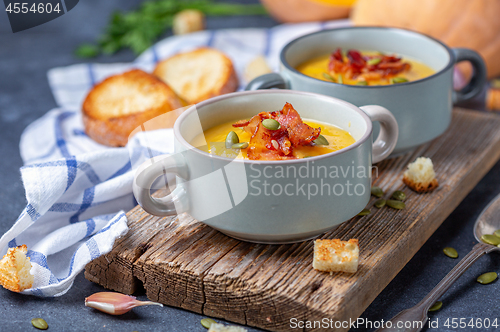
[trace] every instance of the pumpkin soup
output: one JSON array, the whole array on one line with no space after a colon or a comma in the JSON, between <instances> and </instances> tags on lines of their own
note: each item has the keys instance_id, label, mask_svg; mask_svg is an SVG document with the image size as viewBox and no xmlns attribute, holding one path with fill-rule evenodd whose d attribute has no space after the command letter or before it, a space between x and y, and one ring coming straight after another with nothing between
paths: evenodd
<instances>
[{"instance_id":1,"label":"pumpkin soup","mask_svg":"<svg viewBox=\"0 0 500 332\"><path fill-rule=\"evenodd\" d=\"M308 76L322 80L341 84L358 85L384 85L395 84L418 80L433 74L434 70L422 63L414 60L399 57L395 55L389 55L378 52L349 50L345 55L339 47L334 53L314 58L303 63L297 67L298 71Z\"/></svg>"},{"instance_id":2,"label":"pumpkin soup","mask_svg":"<svg viewBox=\"0 0 500 332\"><path fill-rule=\"evenodd\" d=\"M221 156L254 160L283 160L304 158L321 155L337 151L354 143L354 139L348 132L333 125L311 120L303 120L291 104L287 103L282 110L273 112L262 112L248 120L224 123L209 129L195 138L191 144L206 152Z\"/></svg>"}]
</instances>

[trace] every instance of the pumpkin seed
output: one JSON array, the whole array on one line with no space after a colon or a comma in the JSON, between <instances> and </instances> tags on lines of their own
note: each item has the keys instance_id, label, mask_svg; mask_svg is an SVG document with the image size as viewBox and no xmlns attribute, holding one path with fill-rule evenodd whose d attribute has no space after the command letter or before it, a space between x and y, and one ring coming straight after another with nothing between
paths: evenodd
<instances>
[{"instance_id":1,"label":"pumpkin seed","mask_svg":"<svg viewBox=\"0 0 500 332\"><path fill-rule=\"evenodd\" d=\"M489 272L481 275L477 278L477 282L481 283L482 284L488 284L496 280L498 276L496 272Z\"/></svg>"},{"instance_id":2,"label":"pumpkin seed","mask_svg":"<svg viewBox=\"0 0 500 332\"><path fill-rule=\"evenodd\" d=\"M489 244L497 246L500 244L500 238L494 235L490 234L486 234L481 236L481 240L486 243Z\"/></svg>"},{"instance_id":3,"label":"pumpkin seed","mask_svg":"<svg viewBox=\"0 0 500 332\"><path fill-rule=\"evenodd\" d=\"M368 66L369 65L375 65L379 64L382 60L381 58L373 58L367 61Z\"/></svg>"},{"instance_id":4,"label":"pumpkin seed","mask_svg":"<svg viewBox=\"0 0 500 332\"><path fill-rule=\"evenodd\" d=\"M329 143L327 139L322 135L319 135L318 138L313 141L316 145L329 145Z\"/></svg>"},{"instance_id":5,"label":"pumpkin seed","mask_svg":"<svg viewBox=\"0 0 500 332\"><path fill-rule=\"evenodd\" d=\"M262 121L262 125L266 128L270 130L276 130L280 129L281 126L279 122L273 119L265 119Z\"/></svg>"},{"instance_id":6,"label":"pumpkin seed","mask_svg":"<svg viewBox=\"0 0 500 332\"><path fill-rule=\"evenodd\" d=\"M408 82L409 81L405 78L401 77L395 77L390 80L392 84L396 84Z\"/></svg>"},{"instance_id":7,"label":"pumpkin seed","mask_svg":"<svg viewBox=\"0 0 500 332\"><path fill-rule=\"evenodd\" d=\"M333 82L336 82L335 78L331 76L331 75L327 73L324 73L322 74L324 78L329 80Z\"/></svg>"},{"instance_id":8,"label":"pumpkin seed","mask_svg":"<svg viewBox=\"0 0 500 332\"><path fill-rule=\"evenodd\" d=\"M363 216L368 215L372 212L368 209L363 209L362 211L358 213L358 216Z\"/></svg>"},{"instance_id":9,"label":"pumpkin seed","mask_svg":"<svg viewBox=\"0 0 500 332\"><path fill-rule=\"evenodd\" d=\"M381 199L377 200L374 204L374 206L380 209L381 208L386 205L386 200L384 199Z\"/></svg>"},{"instance_id":10,"label":"pumpkin seed","mask_svg":"<svg viewBox=\"0 0 500 332\"><path fill-rule=\"evenodd\" d=\"M210 318L205 318L201 320L201 325L206 328L208 329L210 328L212 324L216 323L217 322Z\"/></svg>"},{"instance_id":11,"label":"pumpkin seed","mask_svg":"<svg viewBox=\"0 0 500 332\"><path fill-rule=\"evenodd\" d=\"M401 201L397 200L387 200L386 203L386 205L394 209L400 209L400 210L405 208L405 203Z\"/></svg>"},{"instance_id":12,"label":"pumpkin seed","mask_svg":"<svg viewBox=\"0 0 500 332\"><path fill-rule=\"evenodd\" d=\"M343 84L343 78L341 74L340 75L339 73L338 78L337 80L339 84Z\"/></svg>"},{"instance_id":13,"label":"pumpkin seed","mask_svg":"<svg viewBox=\"0 0 500 332\"><path fill-rule=\"evenodd\" d=\"M229 149L233 146L232 145L239 143L239 138L237 134L233 131L232 131L228 133L228 134L225 141L225 146L228 150Z\"/></svg>"},{"instance_id":14,"label":"pumpkin seed","mask_svg":"<svg viewBox=\"0 0 500 332\"><path fill-rule=\"evenodd\" d=\"M497 229L494 233L494 235L500 238L500 228L498 231Z\"/></svg>"},{"instance_id":15,"label":"pumpkin seed","mask_svg":"<svg viewBox=\"0 0 500 332\"><path fill-rule=\"evenodd\" d=\"M357 85L366 86L369 84L365 81L358 81L356 84Z\"/></svg>"},{"instance_id":16,"label":"pumpkin seed","mask_svg":"<svg viewBox=\"0 0 500 332\"><path fill-rule=\"evenodd\" d=\"M35 318L31 320L32 325L36 328L41 330L45 330L48 329L48 325L46 321L44 319L40 318Z\"/></svg>"},{"instance_id":17,"label":"pumpkin seed","mask_svg":"<svg viewBox=\"0 0 500 332\"><path fill-rule=\"evenodd\" d=\"M384 194L383 190L380 187L374 186L372 187L371 188L371 194L374 196L379 198L383 196Z\"/></svg>"},{"instance_id":18,"label":"pumpkin seed","mask_svg":"<svg viewBox=\"0 0 500 332\"><path fill-rule=\"evenodd\" d=\"M247 142L244 142L240 143L234 144L230 147L233 149L246 149L249 145L249 143Z\"/></svg>"},{"instance_id":19,"label":"pumpkin seed","mask_svg":"<svg viewBox=\"0 0 500 332\"><path fill-rule=\"evenodd\" d=\"M394 198L396 200L400 201L404 201L406 198L406 194L404 192L400 191L396 191L392 194L392 198Z\"/></svg>"},{"instance_id":20,"label":"pumpkin seed","mask_svg":"<svg viewBox=\"0 0 500 332\"><path fill-rule=\"evenodd\" d=\"M443 303L440 301L435 302L431 307L430 307L428 311L430 312L437 311L442 308Z\"/></svg>"},{"instance_id":21,"label":"pumpkin seed","mask_svg":"<svg viewBox=\"0 0 500 332\"><path fill-rule=\"evenodd\" d=\"M456 258L458 257L458 253L454 248L450 247L446 247L443 249L443 253L447 256L451 258Z\"/></svg>"}]
</instances>

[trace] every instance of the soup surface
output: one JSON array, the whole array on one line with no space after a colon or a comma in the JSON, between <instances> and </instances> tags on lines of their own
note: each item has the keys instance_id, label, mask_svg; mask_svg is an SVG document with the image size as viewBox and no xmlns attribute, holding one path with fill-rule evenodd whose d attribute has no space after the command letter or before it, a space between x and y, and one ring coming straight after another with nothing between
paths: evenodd
<instances>
[{"instance_id":1,"label":"soup surface","mask_svg":"<svg viewBox=\"0 0 500 332\"><path fill-rule=\"evenodd\" d=\"M280 160L304 158L321 155L337 151L355 143L355 139L347 131L330 124L311 120L302 120L299 116L300 123L294 118L297 127L290 126L287 122L290 117L290 113L285 116L281 114L283 110L275 112L263 112L249 120L245 120L224 123L211 128L196 137L190 144L206 152L226 157L256 160ZM238 137L239 143L250 143L244 148L228 148L225 143L228 134L233 131ZM280 124L280 128L276 130L270 130L262 125L262 120L272 119L271 113L275 113L274 117ZM240 124L248 124L243 126Z\"/></svg>"},{"instance_id":2,"label":"soup surface","mask_svg":"<svg viewBox=\"0 0 500 332\"><path fill-rule=\"evenodd\" d=\"M296 69L300 72L308 76L321 80L344 84L357 85L384 85L395 84L418 80L431 75L436 72L428 66L418 61L393 55L386 55L379 52L371 51L365 51L361 52L354 50L350 50L344 54L339 48L338 50L330 55L325 55L311 59L299 65Z\"/></svg>"}]
</instances>

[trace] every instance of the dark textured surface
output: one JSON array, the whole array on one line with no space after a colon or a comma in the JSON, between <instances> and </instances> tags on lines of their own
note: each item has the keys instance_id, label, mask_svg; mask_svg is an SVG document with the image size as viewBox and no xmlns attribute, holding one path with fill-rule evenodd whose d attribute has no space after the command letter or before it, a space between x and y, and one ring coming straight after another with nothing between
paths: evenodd
<instances>
[{"instance_id":1,"label":"dark textured surface","mask_svg":"<svg viewBox=\"0 0 500 332\"><path fill-rule=\"evenodd\" d=\"M113 10L131 8L141 1L135 0L82 0L71 12L51 22L29 30L12 34L3 7L0 14L0 161L0 235L9 229L25 205L24 192L18 169L22 164L18 147L20 136L26 126L52 108L56 106L47 82L46 73L49 68L83 62L73 56L73 51L79 43L94 40L106 23L109 15ZM44 317L53 331L206 331L199 323L202 316L174 308L140 307L122 316L109 316L83 306L84 297L104 289L86 280L80 274L69 292L60 298L44 299L24 296L0 289L0 331L26 331L35 330L30 323L31 318ZM459 261L447 257L441 251L446 245L456 248L461 258L476 244L472 232L473 223L487 203L500 191L500 162L486 176L364 313L361 318L374 322L389 319L398 312L417 303ZM444 327L446 320L465 318L467 323L472 319L500 319L497 300L500 289L500 282L495 282L489 285L481 285L475 282L476 276L489 271L500 272L500 256L496 253L481 258L442 298L444 305L440 311L430 314L431 321L439 320L439 328L427 331L492 331L500 328L479 329L468 326L462 329ZM268 17L233 17L229 18L209 18L208 28L245 27L271 27L277 23ZM99 57L95 62L109 62L132 61L136 56L126 51L111 57ZM370 330L364 326L353 331Z\"/></svg>"}]
</instances>

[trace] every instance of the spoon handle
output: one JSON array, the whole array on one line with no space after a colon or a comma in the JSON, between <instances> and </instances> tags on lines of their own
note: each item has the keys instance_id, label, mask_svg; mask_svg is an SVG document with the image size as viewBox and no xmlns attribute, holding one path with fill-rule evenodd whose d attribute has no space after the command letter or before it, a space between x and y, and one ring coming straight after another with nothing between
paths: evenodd
<instances>
[{"instance_id":1,"label":"spoon handle","mask_svg":"<svg viewBox=\"0 0 500 332\"><path fill-rule=\"evenodd\" d=\"M473 248L427 295L416 305L399 313L389 321L385 322L384 326L376 330L378 332L393 332L397 331L404 332L417 332L421 330L428 319L427 314L429 309L449 288L473 263L483 255L492 251L500 250L500 248L490 245L482 243L478 243Z\"/></svg>"}]
</instances>

